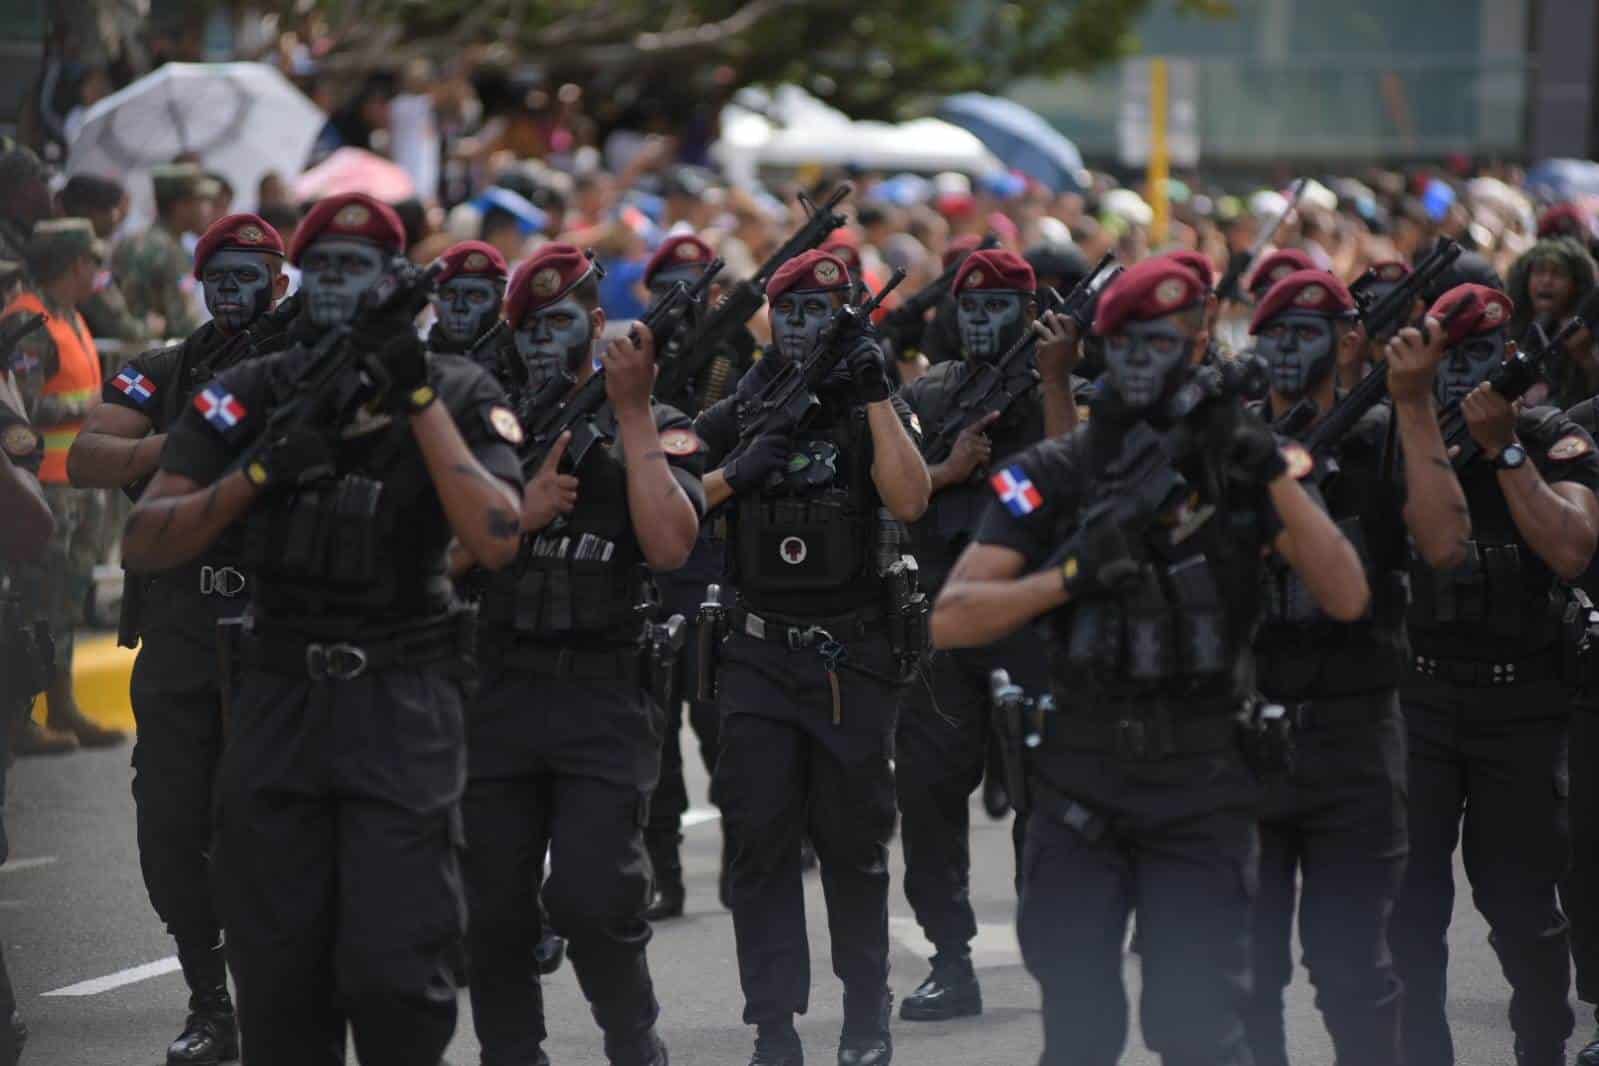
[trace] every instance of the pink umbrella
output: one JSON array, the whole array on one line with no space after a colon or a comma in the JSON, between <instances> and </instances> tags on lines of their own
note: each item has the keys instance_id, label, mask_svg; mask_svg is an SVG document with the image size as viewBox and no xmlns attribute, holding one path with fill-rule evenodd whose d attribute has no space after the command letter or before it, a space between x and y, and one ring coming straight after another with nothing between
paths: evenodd
<instances>
[{"instance_id":1,"label":"pink umbrella","mask_svg":"<svg viewBox=\"0 0 1599 1066\"><path fill-rule=\"evenodd\" d=\"M394 203L415 197L414 183L406 171L393 162L364 149L349 147L341 147L328 156L324 161L302 174L294 185L294 196L299 201L317 200L336 195L355 192L364 193L386 203Z\"/></svg>"}]
</instances>

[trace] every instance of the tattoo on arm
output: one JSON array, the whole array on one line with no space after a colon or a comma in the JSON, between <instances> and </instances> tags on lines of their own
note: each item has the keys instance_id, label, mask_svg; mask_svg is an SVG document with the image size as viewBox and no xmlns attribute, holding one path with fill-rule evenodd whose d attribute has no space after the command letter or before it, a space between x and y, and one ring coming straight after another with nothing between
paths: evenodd
<instances>
[{"instance_id":1,"label":"tattoo on arm","mask_svg":"<svg viewBox=\"0 0 1599 1066\"><path fill-rule=\"evenodd\" d=\"M1453 471L1452 464L1446 459L1435 455L1428 457L1432 464L1445 470Z\"/></svg>"},{"instance_id":2,"label":"tattoo on arm","mask_svg":"<svg viewBox=\"0 0 1599 1066\"><path fill-rule=\"evenodd\" d=\"M219 484L213 484L210 488L206 495L205 502L201 514L202 519L207 518L211 515L215 504L219 495Z\"/></svg>"},{"instance_id":3,"label":"tattoo on arm","mask_svg":"<svg viewBox=\"0 0 1599 1066\"><path fill-rule=\"evenodd\" d=\"M456 473L483 481L492 485L500 484L494 477L477 465L465 463L455 463L452 468Z\"/></svg>"},{"instance_id":4,"label":"tattoo on arm","mask_svg":"<svg viewBox=\"0 0 1599 1066\"><path fill-rule=\"evenodd\" d=\"M520 525L518 517L515 513L503 508L491 508L487 513L488 533L496 539L511 539L517 537L520 532Z\"/></svg>"}]
</instances>

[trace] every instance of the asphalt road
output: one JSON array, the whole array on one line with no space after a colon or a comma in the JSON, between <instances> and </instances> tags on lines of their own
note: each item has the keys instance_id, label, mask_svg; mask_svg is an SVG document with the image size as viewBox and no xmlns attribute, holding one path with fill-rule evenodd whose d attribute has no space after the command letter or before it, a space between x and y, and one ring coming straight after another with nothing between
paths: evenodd
<instances>
[{"instance_id":1,"label":"asphalt road","mask_svg":"<svg viewBox=\"0 0 1599 1066\"><path fill-rule=\"evenodd\" d=\"M170 946L148 904L137 863L127 748L60 758L24 760L13 767L8 816L13 860L0 870L0 934L25 1016L33 1032L23 1062L51 1066L158 1066L183 1019L186 996ZM663 1008L662 1029L675 1063L744 1066L752 1037L741 1023L732 922L715 900L719 839L714 819L688 827L684 858L690 886L689 914L659 927L649 954ZM974 950L988 1009L982 1018L950 1023L894 1023L898 1062L915 1066L1025 1066L1036 1061L1041 1039L1037 994L1015 949L1008 827L978 812L974 816L974 901L982 928ZM1461 1066L1502 1066L1513 1059L1504 1011L1508 990L1464 889L1452 931L1453 962L1450 1006ZM811 1012L799 1021L812 1064L832 1063L841 1019L840 990L828 960L819 880L812 875L807 893L812 935L814 985ZM603 1066L599 1036L568 967L548 981L549 1053L556 1066ZM901 998L923 980L926 951L902 897L897 848L891 909L895 941L892 986ZM1289 1033L1297 1066L1332 1066L1332 1055L1302 972L1291 991ZM477 1047L463 994L460 1026L448 1058L456 1066L478 1063ZM1156 1062L1134 1035L1124 1062L1140 1066ZM691 753L691 795L704 798L705 777ZM1126 966L1132 996L1136 997L1137 962ZM690 820L711 819L715 812L697 807ZM1579 1037L1587 1035L1587 1014L1579 1011Z\"/></svg>"}]
</instances>

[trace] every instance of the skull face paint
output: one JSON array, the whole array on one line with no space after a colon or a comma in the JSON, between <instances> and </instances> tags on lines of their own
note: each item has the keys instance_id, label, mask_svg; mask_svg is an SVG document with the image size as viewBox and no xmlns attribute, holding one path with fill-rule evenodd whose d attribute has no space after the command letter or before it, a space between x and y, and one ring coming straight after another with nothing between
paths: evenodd
<instances>
[{"instance_id":1,"label":"skull face paint","mask_svg":"<svg viewBox=\"0 0 1599 1066\"><path fill-rule=\"evenodd\" d=\"M992 362L1015 344L1024 331L1023 315L1025 298L1022 293L979 290L962 294L957 301L957 319L964 355L969 359L979 362Z\"/></svg>"},{"instance_id":2,"label":"skull face paint","mask_svg":"<svg viewBox=\"0 0 1599 1066\"><path fill-rule=\"evenodd\" d=\"M224 248L211 255L203 267L201 280L205 305L222 332L231 334L243 329L271 307L274 277L263 253Z\"/></svg>"},{"instance_id":3,"label":"skull face paint","mask_svg":"<svg viewBox=\"0 0 1599 1066\"><path fill-rule=\"evenodd\" d=\"M1144 322L1129 322L1115 335L1104 339L1107 381L1128 407L1137 410L1151 407L1170 393L1188 360L1193 341L1174 323L1168 318Z\"/></svg>"},{"instance_id":4,"label":"skull face paint","mask_svg":"<svg viewBox=\"0 0 1599 1066\"><path fill-rule=\"evenodd\" d=\"M503 284L480 276L459 276L451 279L440 286L433 300L440 331L449 342L463 349L469 346L491 327L500 310L503 293Z\"/></svg>"},{"instance_id":5,"label":"skull face paint","mask_svg":"<svg viewBox=\"0 0 1599 1066\"><path fill-rule=\"evenodd\" d=\"M834 292L826 290L797 290L784 293L771 307L772 334L780 355L785 359L795 363L802 360L812 351L835 309Z\"/></svg>"},{"instance_id":6,"label":"skull face paint","mask_svg":"<svg viewBox=\"0 0 1599 1066\"><path fill-rule=\"evenodd\" d=\"M573 296L569 295L556 302L528 313L513 335L516 348L526 363L536 383L555 375L574 379L583 360L591 351L593 339L592 322L589 313Z\"/></svg>"},{"instance_id":7,"label":"skull face paint","mask_svg":"<svg viewBox=\"0 0 1599 1066\"><path fill-rule=\"evenodd\" d=\"M1273 318L1262 328L1257 337L1258 352L1267 364L1271 389L1283 397L1297 399L1319 386L1331 372L1335 364L1337 340L1332 322L1324 316L1298 312L1286 312Z\"/></svg>"},{"instance_id":8,"label":"skull face paint","mask_svg":"<svg viewBox=\"0 0 1599 1066\"><path fill-rule=\"evenodd\" d=\"M331 327L351 322L360 308L362 299L383 277L385 258L377 248L363 241L332 237L313 242L301 256L300 266L307 310L313 324L320 327Z\"/></svg>"},{"instance_id":9,"label":"skull face paint","mask_svg":"<svg viewBox=\"0 0 1599 1066\"><path fill-rule=\"evenodd\" d=\"M647 287L651 298L658 298L671 289L674 284L680 282L691 287L700 279L704 269L702 264L693 264L661 269L654 274Z\"/></svg>"},{"instance_id":10,"label":"skull face paint","mask_svg":"<svg viewBox=\"0 0 1599 1066\"><path fill-rule=\"evenodd\" d=\"M1456 404L1486 379L1490 372L1505 360L1507 333L1501 328L1490 333L1474 335L1447 350L1436 372L1435 395L1441 407Z\"/></svg>"}]
</instances>

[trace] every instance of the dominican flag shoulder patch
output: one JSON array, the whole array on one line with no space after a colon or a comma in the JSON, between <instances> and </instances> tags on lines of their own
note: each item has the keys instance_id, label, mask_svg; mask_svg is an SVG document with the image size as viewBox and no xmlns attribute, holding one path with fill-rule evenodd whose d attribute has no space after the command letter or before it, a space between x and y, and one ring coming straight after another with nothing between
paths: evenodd
<instances>
[{"instance_id":1,"label":"dominican flag shoulder patch","mask_svg":"<svg viewBox=\"0 0 1599 1066\"><path fill-rule=\"evenodd\" d=\"M147 403L153 396L156 391L156 386L150 379L130 365L122 369L112 382L117 389L141 405Z\"/></svg>"},{"instance_id":2,"label":"dominican flag shoulder patch","mask_svg":"<svg viewBox=\"0 0 1599 1066\"><path fill-rule=\"evenodd\" d=\"M236 427L246 414L248 410L237 398L218 383L213 383L196 395L194 405L210 424L219 430L226 431Z\"/></svg>"},{"instance_id":3,"label":"dominican flag shoulder patch","mask_svg":"<svg viewBox=\"0 0 1599 1066\"><path fill-rule=\"evenodd\" d=\"M1012 465L997 472L990 479L990 484L998 497L1013 516L1021 517L1031 513L1044 503L1043 496L1019 466Z\"/></svg>"}]
</instances>

